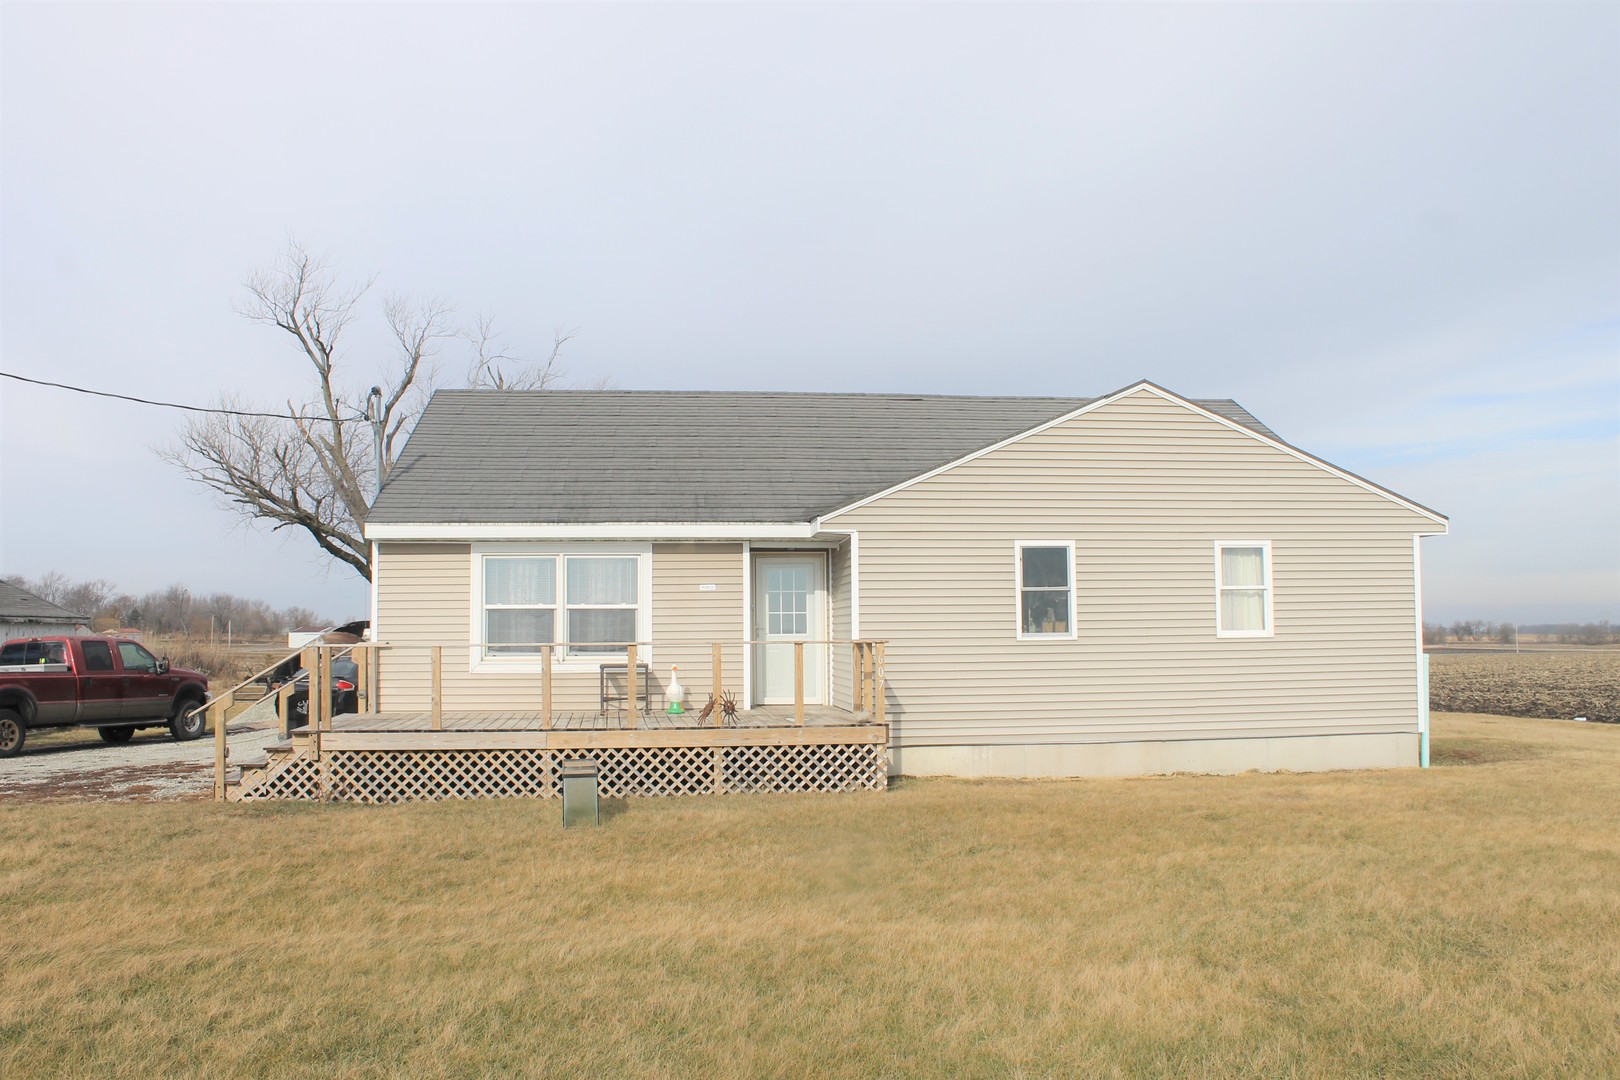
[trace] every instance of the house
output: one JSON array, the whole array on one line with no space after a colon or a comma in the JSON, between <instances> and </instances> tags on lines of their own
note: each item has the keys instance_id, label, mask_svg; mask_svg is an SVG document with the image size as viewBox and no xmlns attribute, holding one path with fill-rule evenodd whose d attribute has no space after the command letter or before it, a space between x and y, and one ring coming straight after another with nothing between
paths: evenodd
<instances>
[{"instance_id":1,"label":"house","mask_svg":"<svg viewBox=\"0 0 1620 1080\"><path fill-rule=\"evenodd\" d=\"M85 633L90 621L90 616L72 612L16 585L0 581L0 641L18 638Z\"/></svg>"},{"instance_id":2,"label":"house","mask_svg":"<svg viewBox=\"0 0 1620 1080\"><path fill-rule=\"evenodd\" d=\"M1292 446L1231 400L1190 400L1146 381L1095 399L840 394L438 391L427 407L364 526L374 551L375 704L386 710L515 717L609 716L631 696L630 717L662 718L673 664L695 710L715 691L732 691L744 712L880 722L890 772L915 775L1053 776L1416 766L1426 719L1421 673L1420 538L1447 532L1446 517Z\"/></svg>"}]
</instances>

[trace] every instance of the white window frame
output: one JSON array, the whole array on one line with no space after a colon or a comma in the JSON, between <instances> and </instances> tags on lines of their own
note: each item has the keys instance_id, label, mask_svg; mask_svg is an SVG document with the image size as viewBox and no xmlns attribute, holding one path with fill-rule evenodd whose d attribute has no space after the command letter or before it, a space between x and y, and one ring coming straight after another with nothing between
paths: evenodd
<instances>
[{"instance_id":1,"label":"white window frame","mask_svg":"<svg viewBox=\"0 0 1620 1080\"><path fill-rule=\"evenodd\" d=\"M1031 539L1014 541L1015 557L1013 563L1014 587L1014 618L1016 639L1021 641L1047 642L1076 640L1078 631L1077 610L1078 583L1076 575L1075 542L1071 539ZM1023 626L1023 552L1026 547L1041 548L1065 548L1067 553L1068 583L1068 631L1063 633L1025 633Z\"/></svg>"},{"instance_id":2,"label":"white window frame","mask_svg":"<svg viewBox=\"0 0 1620 1080\"><path fill-rule=\"evenodd\" d=\"M556 561L554 632L561 642L568 637L567 557L637 557L637 592L635 640L648 643L638 648L638 663L653 663L651 639L652 615L652 544L614 543L586 544L516 544L496 543L472 545L470 573L469 672L507 672L538 670L541 660L538 653L486 656L484 652L484 566L487 559L505 557L550 557ZM559 647L553 671L595 671L601 663L625 663L625 651L581 653ZM573 605L577 608L602 609L625 609L630 605Z\"/></svg>"},{"instance_id":3,"label":"white window frame","mask_svg":"<svg viewBox=\"0 0 1620 1080\"><path fill-rule=\"evenodd\" d=\"M1214 614L1216 637L1221 638L1270 638L1275 636L1273 570L1273 563L1271 541L1258 539L1218 539L1213 542L1214 592ZM1225 590L1251 590L1253 586L1225 586L1222 576L1222 551L1227 548L1258 548L1262 550L1264 604L1264 628L1259 630L1227 630L1222 627L1221 597Z\"/></svg>"}]
</instances>

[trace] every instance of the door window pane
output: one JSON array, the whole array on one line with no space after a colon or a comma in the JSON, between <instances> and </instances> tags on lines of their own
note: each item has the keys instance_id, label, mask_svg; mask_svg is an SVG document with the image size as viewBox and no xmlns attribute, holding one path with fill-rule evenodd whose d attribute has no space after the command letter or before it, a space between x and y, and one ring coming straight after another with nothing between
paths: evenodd
<instances>
[{"instance_id":1,"label":"door window pane","mask_svg":"<svg viewBox=\"0 0 1620 1080\"><path fill-rule=\"evenodd\" d=\"M106 642L93 641L82 643L82 648L85 658L87 671L114 671L114 666L110 649Z\"/></svg>"},{"instance_id":2,"label":"door window pane","mask_svg":"<svg viewBox=\"0 0 1620 1080\"><path fill-rule=\"evenodd\" d=\"M767 633L772 636L808 636L809 624L811 581L809 570L801 567L787 567L769 566L766 571L766 597Z\"/></svg>"}]
</instances>

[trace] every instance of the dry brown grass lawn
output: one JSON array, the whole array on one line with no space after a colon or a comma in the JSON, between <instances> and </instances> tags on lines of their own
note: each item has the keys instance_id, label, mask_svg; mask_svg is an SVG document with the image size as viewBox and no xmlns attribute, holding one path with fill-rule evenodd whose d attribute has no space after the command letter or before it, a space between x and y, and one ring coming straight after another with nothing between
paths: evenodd
<instances>
[{"instance_id":1,"label":"dry brown grass lawn","mask_svg":"<svg viewBox=\"0 0 1620 1080\"><path fill-rule=\"evenodd\" d=\"M396 807L34 804L1 807L0 906L9 916L0 952L0 1076L397 1076L1583 1076L1615 1075L1620 1051L1620 727L1441 715L1432 770L1035 783L908 782L883 795L644 801L621 806L601 830L560 832L556 803L490 802Z\"/></svg>"}]
</instances>

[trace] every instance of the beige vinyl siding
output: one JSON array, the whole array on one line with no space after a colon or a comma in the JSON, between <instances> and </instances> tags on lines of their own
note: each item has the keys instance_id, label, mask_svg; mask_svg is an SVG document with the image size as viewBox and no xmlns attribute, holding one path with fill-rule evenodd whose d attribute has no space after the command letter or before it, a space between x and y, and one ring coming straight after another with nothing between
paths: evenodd
<instances>
[{"instance_id":1,"label":"beige vinyl siding","mask_svg":"<svg viewBox=\"0 0 1620 1080\"><path fill-rule=\"evenodd\" d=\"M1415 731L1417 726L1413 533L1440 531L1434 520L1175 403L1142 391L829 520L831 527L859 529L862 633L887 640L888 703L896 745L983 745ZM1075 639L1018 641L1014 542L1045 539L1075 543L1077 634ZM1217 638L1213 543L1218 540L1270 540L1273 563L1274 637Z\"/></svg>"},{"instance_id":2,"label":"beige vinyl siding","mask_svg":"<svg viewBox=\"0 0 1620 1080\"><path fill-rule=\"evenodd\" d=\"M429 706L431 645L443 645L443 707L449 711L539 711L542 699L538 657L529 672L471 671L469 641L474 623L473 556L468 544L381 543L378 549L377 639L390 646L382 651L380 701L383 709L425 709ZM734 643L726 653L727 682L741 694L742 548L740 544L656 544L652 556L652 647L645 656L654 666L654 681L660 689L668 684L669 664L680 664L690 700L700 707L711 683L710 640ZM552 706L558 711L597 711L599 700L595 664L588 661L557 666ZM698 584L715 584L715 592L699 591ZM493 554L493 545L480 549Z\"/></svg>"},{"instance_id":3,"label":"beige vinyl siding","mask_svg":"<svg viewBox=\"0 0 1620 1080\"><path fill-rule=\"evenodd\" d=\"M660 685L668 685L670 664L679 664L682 685L688 689L688 706L700 710L713 689L712 643L723 644L723 681L741 702L743 681L743 555L741 543L654 544L653 587L653 637L657 668L654 675ZM716 587L712 592L699 589L705 583Z\"/></svg>"},{"instance_id":4,"label":"beige vinyl siding","mask_svg":"<svg viewBox=\"0 0 1620 1080\"><path fill-rule=\"evenodd\" d=\"M852 614L851 600L852 580L851 544L845 541L829 552L828 583L830 626L827 636L834 643L846 643L851 640ZM835 644L829 647L829 660L831 703L836 708L853 709L853 658L849 644Z\"/></svg>"}]
</instances>

